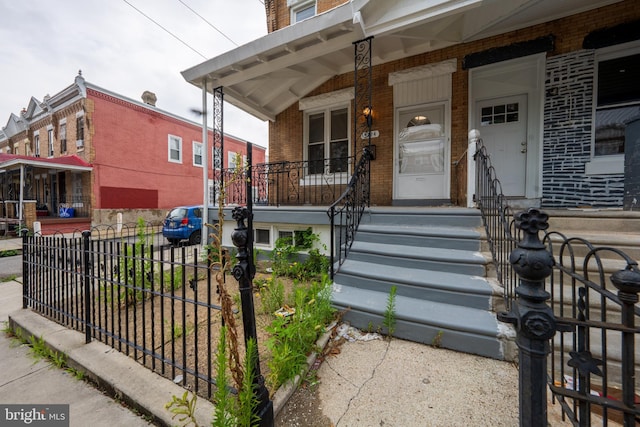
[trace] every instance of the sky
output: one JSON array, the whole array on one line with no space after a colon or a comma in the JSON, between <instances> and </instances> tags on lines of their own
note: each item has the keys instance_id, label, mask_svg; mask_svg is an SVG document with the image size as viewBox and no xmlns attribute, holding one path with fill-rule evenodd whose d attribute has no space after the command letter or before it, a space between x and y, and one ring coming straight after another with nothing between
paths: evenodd
<instances>
[{"instance_id":1,"label":"sky","mask_svg":"<svg viewBox=\"0 0 640 427\"><path fill-rule=\"evenodd\" d=\"M11 113L18 114L33 96L41 102L46 94L54 95L72 84L80 69L87 82L140 102L142 93L146 90L156 93L158 108L201 124L202 119L190 110L202 108L202 91L184 80L180 72L267 34L264 0L0 0L0 127L5 127ZM243 112L230 104L224 103L224 133L267 147L268 124Z\"/></svg>"}]
</instances>

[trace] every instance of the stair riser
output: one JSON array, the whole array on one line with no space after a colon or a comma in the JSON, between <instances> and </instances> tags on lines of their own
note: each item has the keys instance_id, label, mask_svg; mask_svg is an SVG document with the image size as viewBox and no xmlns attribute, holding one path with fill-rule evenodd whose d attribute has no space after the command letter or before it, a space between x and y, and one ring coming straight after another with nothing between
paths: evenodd
<instances>
[{"instance_id":1,"label":"stair riser","mask_svg":"<svg viewBox=\"0 0 640 427\"><path fill-rule=\"evenodd\" d=\"M409 249L406 254L389 254L382 255L356 251L352 250L349 254L349 259L360 261L369 262L400 267L413 268L427 270L436 271L448 272L460 274L465 274L484 277L486 273L485 265L475 264L467 264L453 261L449 262L437 260L407 258L411 253ZM429 274L426 270L425 274Z\"/></svg>"},{"instance_id":2,"label":"stair riser","mask_svg":"<svg viewBox=\"0 0 640 427\"><path fill-rule=\"evenodd\" d=\"M610 233L640 231L640 218L595 217L573 216L550 216L549 223L549 231L575 231L584 233L593 232L602 232L606 231Z\"/></svg>"},{"instance_id":3,"label":"stair riser","mask_svg":"<svg viewBox=\"0 0 640 427\"><path fill-rule=\"evenodd\" d=\"M476 239L451 238L447 237L407 235L393 233L379 233L368 231L359 231L357 237L358 241L374 243L403 244L408 246L427 247L442 248L462 250L479 251L481 247L480 240Z\"/></svg>"},{"instance_id":4,"label":"stair riser","mask_svg":"<svg viewBox=\"0 0 640 427\"><path fill-rule=\"evenodd\" d=\"M364 224L388 225L443 226L449 227L453 226L464 227L478 227L482 225L481 217L477 215L457 215L453 214L449 215L419 214L409 214L375 213L369 214L365 213L360 222Z\"/></svg>"},{"instance_id":5,"label":"stair riser","mask_svg":"<svg viewBox=\"0 0 640 427\"><path fill-rule=\"evenodd\" d=\"M419 299L445 303L451 303L455 301L456 305L463 306L485 310L491 310L491 301L492 295L488 294L474 294L457 292L445 289L439 289L431 287L427 285L423 286L395 281L391 281L379 280L346 274L341 273L336 278L335 283L345 286L349 286L389 294L392 286L396 286L398 295Z\"/></svg>"},{"instance_id":6,"label":"stair riser","mask_svg":"<svg viewBox=\"0 0 640 427\"><path fill-rule=\"evenodd\" d=\"M500 342L494 337L484 336L461 331L428 324L424 324L408 321L398 318L395 327L394 336L400 338L426 344L436 345L443 348L470 353L501 360L505 358ZM380 331L387 332L383 325L383 315L354 310L349 310L344 314L343 319L355 327L364 330ZM336 307L340 309L345 307Z\"/></svg>"}]
</instances>

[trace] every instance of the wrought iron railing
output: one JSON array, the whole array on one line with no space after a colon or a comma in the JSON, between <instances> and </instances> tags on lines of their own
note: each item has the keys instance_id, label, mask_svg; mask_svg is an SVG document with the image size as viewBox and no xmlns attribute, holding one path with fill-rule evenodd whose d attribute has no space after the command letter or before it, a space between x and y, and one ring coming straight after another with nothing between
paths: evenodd
<instances>
[{"instance_id":1,"label":"wrought iron railing","mask_svg":"<svg viewBox=\"0 0 640 427\"><path fill-rule=\"evenodd\" d=\"M208 262L199 262L203 256L198 247L154 246L154 236L133 238L127 230L115 231L115 227L76 233L71 237L62 235L44 236L23 234L23 305L69 328L84 332L87 341L98 340L131 357L153 371L168 378L201 395L211 398L216 376L212 371L213 357L217 342L220 307L214 303L218 298L215 293L216 285Z\"/></svg>"},{"instance_id":2,"label":"wrought iron railing","mask_svg":"<svg viewBox=\"0 0 640 427\"><path fill-rule=\"evenodd\" d=\"M502 191L502 186L497 176L496 171L481 139L478 139L476 151L474 155L476 167L476 191L473 199L481 212L487 235L487 240L495 265L497 277L504 287L505 303L508 311L515 296L515 287L517 283L517 278L509 261L509 255L517 245L517 233L514 228L513 217L513 211Z\"/></svg>"},{"instance_id":3,"label":"wrought iron railing","mask_svg":"<svg viewBox=\"0 0 640 427\"><path fill-rule=\"evenodd\" d=\"M252 199L254 205L273 206L300 206L304 205L327 206L334 202L347 186L354 160L353 156L352 157L330 158L315 161L288 161L258 164L253 166L251 179ZM226 188L226 205L246 205L246 179L244 170L239 174L235 168L222 169L223 180Z\"/></svg>"},{"instance_id":4,"label":"wrought iron railing","mask_svg":"<svg viewBox=\"0 0 640 427\"><path fill-rule=\"evenodd\" d=\"M640 273L637 262L620 250L609 247L596 247L586 240L579 238L569 238L557 232L546 233L544 240L550 253L554 254L555 264L545 287L551 296L550 303L559 327L552 346L549 361L549 388L562 407L563 413L574 425L587 426L600 424L606 426L610 422L633 426L640 424L640 398L637 394L636 379L640 374L640 369L635 358L640 337L640 308L637 304L640 291Z\"/></svg>"},{"instance_id":5,"label":"wrought iron railing","mask_svg":"<svg viewBox=\"0 0 640 427\"><path fill-rule=\"evenodd\" d=\"M341 266L348 254L355 237L362 215L370 200L370 191L369 172L372 153L366 146L347 187L340 197L331 205L327 212L329 216L331 233L330 240L330 273L333 280L336 265Z\"/></svg>"}]
</instances>

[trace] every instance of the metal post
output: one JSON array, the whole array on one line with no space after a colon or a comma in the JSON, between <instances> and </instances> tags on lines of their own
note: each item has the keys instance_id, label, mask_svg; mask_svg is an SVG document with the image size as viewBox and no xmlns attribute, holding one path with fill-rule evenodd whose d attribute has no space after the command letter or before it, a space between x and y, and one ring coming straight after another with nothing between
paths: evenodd
<instances>
[{"instance_id":1,"label":"metal post","mask_svg":"<svg viewBox=\"0 0 640 427\"><path fill-rule=\"evenodd\" d=\"M29 287L29 274L30 270L27 262L29 254L28 231L27 229L21 229L22 243L22 265L23 287L23 295L22 308L25 309L28 307ZM8 228L8 222L7 225Z\"/></svg>"},{"instance_id":2,"label":"metal post","mask_svg":"<svg viewBox=\"0 0 640 427\"><path fill-rule=\"evenodd\" d=\"M90 279L90 238L91 232L87 230L82 232L83 244L82 261L83 259L83 271L84 307L85 338L85 343L91 343L91 297L90 292L91 288Z\"/></svg>"},{"instance_id":3,"label":"metal post","mask_svg":"<svg viewBox=\"0 0 640 427\"><path fill-rule=\"evenodd\" d=\"M519 277L519 285L516 289L517 299L510 313L499 313L498 320L515 324L517 332L517 343L519 350L519 400L520 426L535 427L547 427L547 356L550 351L549 341L553 338L557 329L556 320L552 310L545 302L551 297L544 289L545 279L551 274L554 263L553 255L548 251L538 236L538 232L548 228L548 215L533 208L515 215L516 227L523 232L523 239L511 254L509 260Z\"/></svg>"},{"instance_id":4,"label":"metal post","mask_svg":"<svg viewBox=\"0 0 640 427\"><path fill-rule=\"evenodd\" d=\"M636 269L630 269L617 271L611 277L611 281L618 290L618 297L622 303L621 320L624 327L622 334L622 386L623 394L622 399L625 406L630 409L635 408L635 351L634 344L635 316L634 305L639 301L638 294L640 291L640 272ZM624 426L629 427L636 426L635 415L631 412L624 412Z\"/></svg>"},{"instance_id":5,"label":"metal post","mask_svg":"<svg viewBox=\"0 0 640 427\"><path fill-rule=\"evenodd\" d=\"M231 237L233 244L239 249L236 257L238 261L232 271L234 278L238 280L240 292L245 343L250 339L254 339L257 346L257 338L252 287L252 280L255 273L255 268L252 264L250 255L252 239L252 231L245 225L245 220L250 220L253 214L245 207L234 207L231 217L237 222L237 226L232 233ZM265 385L264 379L260 372L259 358L256 358L254 369L255 374L254 381L254 389L258 399L256 414L260 419L259 427L272 427L274 423L273 403L269 398L269 393Z\"/></svg>"}]
</instances>

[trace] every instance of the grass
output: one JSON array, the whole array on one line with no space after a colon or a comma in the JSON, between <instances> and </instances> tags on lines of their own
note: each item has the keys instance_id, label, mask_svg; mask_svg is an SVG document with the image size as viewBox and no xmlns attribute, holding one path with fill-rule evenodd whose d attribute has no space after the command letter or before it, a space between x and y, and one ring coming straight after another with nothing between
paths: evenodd
<instances>
[{"instance_id":1,"label":"grass","mask_svg":"<svg viewBox=\"0 0 640 427\"><path fill-rule=\"evenodd\" d=\"M15 274L10 274L12 275L5 276L0 278L0 282L7 282L16 280L19 277Z\"/></svg>"}]
</instances>

